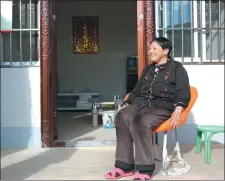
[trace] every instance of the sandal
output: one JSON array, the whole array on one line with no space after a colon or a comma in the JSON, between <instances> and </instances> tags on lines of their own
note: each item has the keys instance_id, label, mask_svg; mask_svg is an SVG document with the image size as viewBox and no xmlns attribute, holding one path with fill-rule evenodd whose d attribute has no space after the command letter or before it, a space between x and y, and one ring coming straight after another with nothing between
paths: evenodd
<instances>
[{"instance_id":1,"label":"sandal","mask_svg":"<svg viewBox=\"0 0 225 181\"><path fill-rule=\"evenodd\" d=\"M144 174L136 173L133 179L134 180L151 180L152 178L150 175L146 174Z\"/></svg>"},{"instance_id":2,"label":"sandal","mask_svg":"<svg viewBox=\"0 0 225 181\"><path fill-rule=\"evenodd\" d=\"M125 173L122 169L118 168L116 168L111 171L106 173L104 176L106 179L111 179L112 180L119 179L119 178L132 176L134 173L135 172L131 172Z\"/></svg>"}]
</instances>

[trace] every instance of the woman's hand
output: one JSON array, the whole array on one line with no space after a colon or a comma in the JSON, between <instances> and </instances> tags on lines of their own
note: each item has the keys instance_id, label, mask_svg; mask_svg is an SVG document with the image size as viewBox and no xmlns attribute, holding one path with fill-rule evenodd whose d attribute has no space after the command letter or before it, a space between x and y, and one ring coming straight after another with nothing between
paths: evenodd
<instances>
[{"instance_id":1,"label":"woman's hand","mask_svg":"<svg viewBox=\"0 0 225 181\"><path fill-rule=\"evenodd\" d=\"M171 127L174 128L178 127L180 125L181 117L181 116L183 109L183 108L179 106L177 107L176 107L175 111L172 113L171 118Z\"/></svg>"},{"instance_id":2,"label":"woman's hand","mask_svg":"<svg viewBox=\"0 0 225 181\"><path fill-rule=\"evenodd\" d=\"M121 106L120 105L118 110L119 111L124 108L130 105L126 103L124 104Z\"/></svg>"}]
</instances>

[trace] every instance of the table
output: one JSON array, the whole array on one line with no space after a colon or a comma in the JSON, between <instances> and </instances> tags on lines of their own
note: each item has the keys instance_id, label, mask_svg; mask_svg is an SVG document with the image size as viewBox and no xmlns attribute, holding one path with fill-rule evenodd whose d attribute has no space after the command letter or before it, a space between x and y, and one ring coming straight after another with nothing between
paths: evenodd
<instances>
[{"instance_id":1,"label":"table","mask_svg":"<svg viewBox=\"0 0 225 181\"><path fill-rule=\"evenodd\" d=\"M58 110L92 110L92 103L88 100L94 97L99 97L100 95L100 93L84 92L60 92L62 93L57 93L58 100L57 98L58 104Z\"/></svg>"}]
</instances>

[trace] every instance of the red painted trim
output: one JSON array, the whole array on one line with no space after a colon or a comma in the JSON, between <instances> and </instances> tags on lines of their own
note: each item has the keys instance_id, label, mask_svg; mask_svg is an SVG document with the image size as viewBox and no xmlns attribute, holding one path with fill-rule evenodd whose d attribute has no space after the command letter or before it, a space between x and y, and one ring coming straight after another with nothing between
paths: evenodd
<instances>
[{"instance_id":1,"label":"red painted trim","mask_svg":"<svg viewBox=\"0 0 225 181\"><path fill-rule=\"evenodd\" d=\"M0 30L0 33L11 33L13 31L11 30Z\"/></svg>"}]
</instances>

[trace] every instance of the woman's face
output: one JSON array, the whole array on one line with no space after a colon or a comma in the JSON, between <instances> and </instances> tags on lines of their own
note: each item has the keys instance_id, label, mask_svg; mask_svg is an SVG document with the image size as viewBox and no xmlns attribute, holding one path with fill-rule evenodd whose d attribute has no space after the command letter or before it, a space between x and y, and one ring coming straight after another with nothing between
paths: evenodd
<instances>
[{"instance_id":1,"label":"woman's face","mask_svg":"<svg viewBox=\"0 0 225 181\"><path fill-rule=\"evenodd\" d=\"M153 41L150 46L149 52L151 59L151 61L157 63L162 60L162 59L166 57L167 59L168 49L164 49L159 45L158 44L158 43Z\"/></svg>"}]
</instances>

